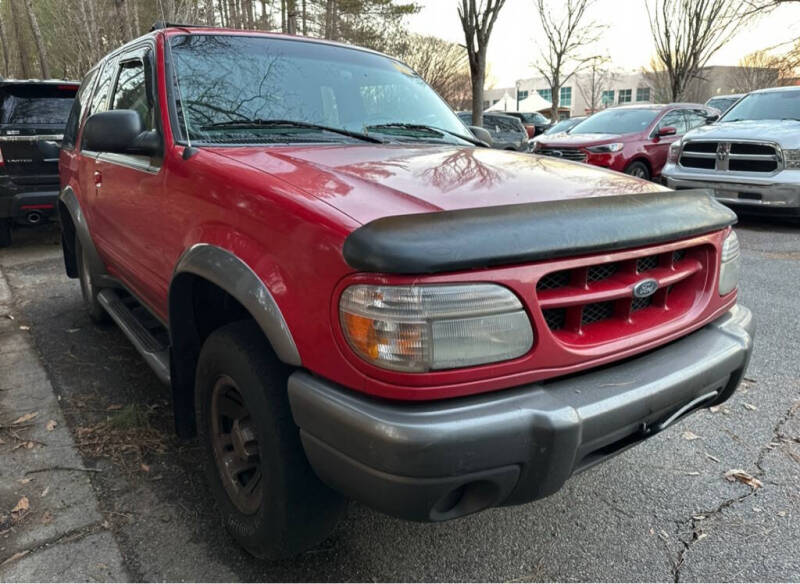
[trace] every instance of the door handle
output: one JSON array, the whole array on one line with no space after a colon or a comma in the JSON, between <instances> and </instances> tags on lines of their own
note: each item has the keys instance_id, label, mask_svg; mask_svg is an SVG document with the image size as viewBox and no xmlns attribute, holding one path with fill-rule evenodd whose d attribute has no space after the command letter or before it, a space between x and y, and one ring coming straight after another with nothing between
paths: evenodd
<instances>
[{"instance_id":1,"label":"door handle","mask_svg":"<svg viewBox=\"0 0 800 584\"><path fill-rule=\"evenodd\" d=\"M95 170L93 174L95 186L98 188L102 186L102 176L101 172Z\"/></svg>"}]
</instances>

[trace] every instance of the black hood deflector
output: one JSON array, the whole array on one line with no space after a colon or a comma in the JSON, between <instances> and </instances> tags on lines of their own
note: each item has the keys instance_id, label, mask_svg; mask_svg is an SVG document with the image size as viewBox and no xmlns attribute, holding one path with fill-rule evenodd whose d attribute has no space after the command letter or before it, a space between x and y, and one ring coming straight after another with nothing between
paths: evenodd
<instances>
[{"instance_id":1,"label":"black hood deflector","mask_svg":"<svg viewBox=\"0 0 800 584\"><path fill-rule=\"evenodd\" d=\"M735 213L715 200L710 191L703 189L584 198L384 217L370 222L352 232L345 241L343 251L346 262L359 271L401 274L420 274L472 269L605 252L667 242L719 230L736 223L737 217Z\"/></svg>"}]
</instances>

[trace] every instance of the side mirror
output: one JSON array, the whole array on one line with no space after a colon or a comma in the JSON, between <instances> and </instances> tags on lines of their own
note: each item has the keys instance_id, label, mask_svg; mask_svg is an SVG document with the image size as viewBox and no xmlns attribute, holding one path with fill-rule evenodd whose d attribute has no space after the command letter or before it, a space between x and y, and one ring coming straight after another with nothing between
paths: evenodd
<instances>
[{"instance_id":1,"label":"side mirror","mask_svg":"<svg viewBox=\"0 0 800 584\"><path fill-rule=\"evenodd\" d=\"M491 146L493 142L491 134L486 129L476 126L469 126L469 129L476 138L486 143Z\"/></svg>"},{"instance_id":2,"label":"side mirror","mask_svg":"<svg viewBox=\"0 0 800 584\"><path fill-rule=\"evenodd\" d=\"M672 126L664 126L666 127L659 128L656 135L660 137L668 136L677 134L677 129Z\"/></svg>"},{"instance_id":3,"label":"side mirror","mask_svg":"<svg viewBox=\"0 0 800 584\"><path fill-rule=\"evenodd\" d=\"M133 110L111 110L91 115L86 122L83 133L83 147L89 151L125 154L137 154L149 156L154 156L161 153L161 139L156 131L145 131L140 114Z\"/></svg>"},{"instance_id":4,"label":"side mirror","mask_svg":"<svg viewBox=\"0 0 800 584\"><path fill-rule=\"evenodd\" d=\"M709 124L714 122L718 120L720 116L717 114L710 114L706 116L706 123Z\"/></svg>"}]
</instances>

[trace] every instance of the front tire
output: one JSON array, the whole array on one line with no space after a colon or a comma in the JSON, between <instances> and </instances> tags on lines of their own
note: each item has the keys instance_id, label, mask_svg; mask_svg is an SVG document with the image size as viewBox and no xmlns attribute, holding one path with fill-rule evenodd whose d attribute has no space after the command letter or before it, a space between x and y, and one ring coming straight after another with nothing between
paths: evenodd
<instances>
[{"instance_id":1,"label":"front tire","mask_svg":"<svg viewBox=\"0 0 800 584\"><path fill-rule=\"evenodd\" d=\"M640 161L634 161L625 168L624 172L629 175L646 180L651 180L651 175L650 170L647 165Z\"/></svg>"},{"instance_id":2,"label":"front tire","mask_svg":"<svg viewBox=\"0 0 800 584\"><path fill-rule=\"evenodd\" d=\"M288 367L278 360L256 323L252 321L242 321L227 325L213 332L203 344L198 363L196 381L197 428L204 454L207 479L227 529L240 544L255 557L277 559L293 556L323 541L332 531L345 509L346 500L320 482L308 463L290 409L287 392Z\"/></svg>"},{"instance_id":3,"label":"front tire","mask_svg":"<svg viewBox=\"0 0 800 584\"><path fill-rule=\"evenodd\" d=\"M99 292L90 269L89 264L88 256L85 249L81 244L79 239L76 235L75 240L75 255L77 264L77 268L84 305L92 321L98 324L100 324L108 321L109 317L105 310L99 302L97 296Z\"/></svg>"},{"instance_id":4,"label":"front tire","mask_svg":"<svg viewBox=\"0 0 800 584\"><path fill-rule=\"evenodd\" d=\"M12 241L12 223L11 219L3 218L5 219L0 219L0 247L7 247L11 245Z\"/></svg>"}]
</instances>

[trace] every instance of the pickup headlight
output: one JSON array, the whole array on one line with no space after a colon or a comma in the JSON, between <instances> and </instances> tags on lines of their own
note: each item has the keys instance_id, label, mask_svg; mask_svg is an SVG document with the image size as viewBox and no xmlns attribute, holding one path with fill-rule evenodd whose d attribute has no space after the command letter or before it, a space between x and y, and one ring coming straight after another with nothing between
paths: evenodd
<instances>
[{"instance_id":1,"label":"pickup headlight","mask_svg":"<svg viewBox=\"0 0 800 584\"><path fill-rule=\"evenodd\" d=\"M516 295L502 286L491 284L405 286L359 285L349 286L341 296L339 306L341 327L350 346L361 358L378 367L407 372L421 372L469 366L512 359L527 353L533 345L533 333L529 319Z\"/></svg>"},{"instance_id":2,"label":"pickup headlight","mask_svg":"<svg viewBox=\"0 0 800 584\"><path fill-rule=\"evenodd\" d=\"M800 168L800 150L796 149L783 150L784 164L785 168L792 169L796 169Z\"/></svg>"},{"instance_id":3,"label":"pickup headlight","mask_svg":"<svg viewBox=\"0 0 800 584\"><path fill-rule=\"evenodd\" d=\"M679 154L681 147L681 141L676 141L671 144L669 148L668 155L668 163L677 163L679 158Z\"/></svg>"},{"instance_id":4,"label":"pickup headlight","mask_svg":"<svg viewBox=\"0 0 800 584\"><path fill-rule=\"evenodd\" d=\"M731 231L724 241L722 248L719 279L719 295L725 295L733 291L737 287L740 275L741 267L741 261L740 248L738 238L735 232Z\"/></svg>"},{"instance_id":5,"label":"pickup headlight","mask_svg":"<svg viewBox=\"0 0 800 584\"><path fill-rule=\"evenodd\" d=\"M624 145L623 143L609 143L585 148L592 153L608 153L617 152L623 149Z\"/></svg>"}]
</instances>

